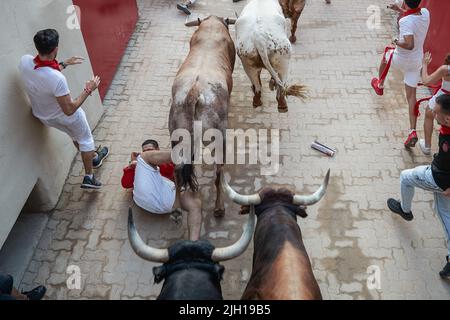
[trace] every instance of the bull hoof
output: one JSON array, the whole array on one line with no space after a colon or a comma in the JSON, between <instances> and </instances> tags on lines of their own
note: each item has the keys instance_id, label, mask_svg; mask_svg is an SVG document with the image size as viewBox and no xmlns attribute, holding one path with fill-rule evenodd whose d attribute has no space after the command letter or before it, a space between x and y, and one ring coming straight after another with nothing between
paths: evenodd
<instances>
[{"instance_id":1,"label":"bull hoof","mask_svg":"<svg viewBox=\"0 0 450 320\"><path fill-rule=\"evenodd\" d=\"M286 106L278 106L278 109L279 113L284 113L288 112L288 107Z\"/></svg>"},{"instance_id":2,"label":"bull hoof","mask_svg":"<svg viewBox=\"0 0 450 320\"><path fill-rule=\"evenodd\" d=\"M217 219L218 218L224 217L225 213L225 209L223 208L218 208L220 209L215 209L214 211L214 215Z\"/></svg>"},{"instance_id":3,"label":"bull hoof","mask_svg":"<svg viewBox=\"0 0 450 320\"><path fill-rule=\"evenodd\" d=\"M290 35L289 39L291 43L295 43L297 39L295 35L291 36Z\"/></svg>"},{"instance_id":4,"label":"bull hoof","mask_svg":"<svg viewBox=\"0 0 450 320\"><path fill-rule=\"evenodd\" d=\"M260 100L255 101L254 99L253 103L253 107L256 108L262 106L262 101Z\"/></svg>"},{"instance_id":5,"label":"bull hoof","mask_svg":"<svg viewBox=\"0 0 450 320\"><path fill-rule=\"evenodd\" d=\"M274 91L275 89L275 81L272 77L269 83L269 87L271 91Z\"/></svg>"}]
</instances>

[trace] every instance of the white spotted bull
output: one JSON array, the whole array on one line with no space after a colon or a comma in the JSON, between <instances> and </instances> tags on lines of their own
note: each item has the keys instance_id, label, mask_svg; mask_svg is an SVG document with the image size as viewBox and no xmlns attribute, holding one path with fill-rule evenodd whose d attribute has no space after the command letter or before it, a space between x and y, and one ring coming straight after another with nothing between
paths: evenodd
<instances>
[{"instance_id":1,"label":"white spotted bull","mask_svg":"<svg viewBox=\"0 0 450 320\"><path fill-rule=\"evenodd\" d=\"M244 8L236 23L236 42L237 52L242 62L244 69L251 81L254 94L253 103L254 108L262 105L261 96L261 81L260 77L261 71L264 68L270 73L271 77L270 86L271 90L277 89L277 94L278 108L279 112L287 112L286 96L294 96L302 98L306 98L306 88L302 85L288 85L287 82L291 53L292 49L291 44L286 34L287 23L278 0L251 0Z\"/></svg>"}]
</instances>

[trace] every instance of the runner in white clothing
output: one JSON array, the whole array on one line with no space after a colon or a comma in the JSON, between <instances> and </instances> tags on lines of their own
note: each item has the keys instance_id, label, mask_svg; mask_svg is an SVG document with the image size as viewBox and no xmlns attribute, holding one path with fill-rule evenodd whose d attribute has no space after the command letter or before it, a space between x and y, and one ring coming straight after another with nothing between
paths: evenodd
<instances>
[{"instance_id":1,"label":"runner in white clothing","mask_svg":"<svg viewBox=\"0 0 450 320\"><path fill-rule=\"evenodd\" d=\"M428 73L428 65L432 62L431 53L427 52L424 56L422 70L422 83L426 86L430 86L436 83L437 81L442 80L439 90L430 98L426 109L424 123L424 139L419 139L419 145L422 151L426 155L431 155L431 142L434 123L434 116L433 112L436 104L436 98L442 95L450 93L450 53L447 54L443 65L438 68L430 76Z\"/></svg>"},{"instance_id":2,"label":"runner in white clothing","mask_svg":"<svg viewBox=\"0 0 450 320\"><path fill-rule=\"evenodd\" d=\"M188 220L189 240L194 241L198 240L200 237L202 216L201 211L201 200L199 195L188 190L179 190L174 182L161 175L160 166L168 164L172 162L170 151L160 151L157 143L146 145L145 151L137 156L136 168L134 178L133 200L138 206L151 213L160 214L171 213L182 208L188 212Z\"/></svg>"},{"instance_id":3,"label":"runner in white clothing","mask_svg":"<svg viewBox=\"0 0 450 320\"><path fill-rule=\"evenodd\" d=\"M400 12L403 16L399 21L399 39L395 39L393 43L396 47L391 49L386 48L384 57L380 65L378 78L373 78L371 84L373 88L378 95L383 95L385 78L390 65L399 70L403 73L407 101L409 106L409 115L410 129L408 137L404 144L406 148L414 147L418 140L416 129L418 115L415 107L417 100L416 95L417 87L421 78L420 70L422 66L423 52L423 47L427 34L430 23L430 14L428 10L424 8L420 9L419 7L421 0L404 0L405 10L395 4L388 6L394 10Z\"/></svg>"},{"instance_id":4,"label":"runner in white clothing","mask_svg":"<svg viewBox=\"0 0 450 320\"><path fill-rule=\"evenodd\" d=\"M48 29L37 32L34 38L34 42L39 55L35 57L27 54L21 58L19 68L26 91L30 99L33 113L43 124L60 130L66 133L71 137L76 147L81 153L86 173L81 188L99 189L102 185L93 175L93 168L99 168L109 152L108 148L104 147L100 150L95 151L95 145L85 113L80 107L84 102L99 85L100 81L98 76L87 82L84 90L77 99L72 100L66 78L60 71L70 65L80 64L84 59L80 57L73 57L60 63L56 60L59 42L59 36L57 31L53 29Z\"/></svg>"}]
</instances>

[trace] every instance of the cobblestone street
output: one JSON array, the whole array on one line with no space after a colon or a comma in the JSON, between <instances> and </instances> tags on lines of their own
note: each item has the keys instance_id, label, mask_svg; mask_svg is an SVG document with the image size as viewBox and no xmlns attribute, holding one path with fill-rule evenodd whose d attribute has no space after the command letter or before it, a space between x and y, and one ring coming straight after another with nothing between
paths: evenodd
<instances>
[{"instance_id":1,"label":"cobblestone street","mask_svg":"<svg viewBox=\"0 0 450 320\"><path fill-rule=\"evenodd\" d=\"M450 283L440 280L438 273L442 268L447 250L445 236L439 218L432 209L432 193L417 191L413 202L414 221L407 222L391 213L386 206L387 197L400 197L399 177L401 170L432 162L431 157L423 156L418 146L410 153L402 147L408 128L407 107L400 74L390 74L383 97L376 96L370 86L370 80L377 71L381 52L395 34L393 15L382 0L333 0L330 6L323 0L309 0L300 20L290 70L290 83L305 83L310 89L310 99L304 102L293 98L288 99L289 113L278 113L275 96L268 86L269 74L263 70L263 108L253 109L251 85L238 57L233 76L234 82L229 119L229 128L280 129L280 171L274 176L261 176L259 165L226 165L225 170L232 186L240 193L252 193L266 185L291 187L300 193L311 193L320 185L327 170L331 168L330 186L323 200L308 209L308 218L298 220L309 256L324 299L450 299ZM76 158L57 207L52 214L20 286L47 285L49 299L156 299L162 285L153 284L152 263L139 259L130 246L127 234L127 217L132 193L121 188L120 177L132 151L139 151L142 141L151 138L159 141L162 149L169 148L168 116L170 107L172 82L189 49L189 40L195 29L184 27L185 16L175 8L175 1L157 0L139 0L140 20L111 87L104 101L105 115L93 132L97 144L110 146L111 154L96 174L105 186L101 191L85 191L79 187L84 174L80 154ZM225 218L215 218L213 214L214 176L212 168L204 167L199 180L204 201L202 236L217 246L224 246L238 240L247 217L238 215L239 207L227 199ZM151 216L134 207L135 224L144 240L155 247L166 247L175 241L188 238L186 214L178 225L167 216ZM225 299L239 299L250 275L253 249L252 244L241 257L223 263L225 270L222 286ZM193 8L192 19L211 14L234 17L248 1L234 3L230 0L199 0ZM81 290L67 289L68 265L79 265L82 275ZM381 7L381 29L371 31L366 24L371 4ZM369 266L380 267L381 289L372 289L367 286ZM330 159L309 147L315 139L338 150ZM418 123L419 135L423 133L421 116ZM231 35L235 38L235 26L230 26Z\"/></svg>"}]
</instances>

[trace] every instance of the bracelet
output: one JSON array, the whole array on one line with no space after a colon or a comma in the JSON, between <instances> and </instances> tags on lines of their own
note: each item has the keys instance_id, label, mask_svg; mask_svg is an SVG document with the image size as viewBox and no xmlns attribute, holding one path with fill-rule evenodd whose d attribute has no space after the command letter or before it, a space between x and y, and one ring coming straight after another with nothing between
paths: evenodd
<instances>
[{"instance_id":1,"label":"bracelet","mask_svg":"<svg viewBox=\"0 0 450 320\"><path fill-rule=\"evenodd\" d=\"M90 96L92 96L92 90L91 90L87 88L85 88L84 91L86 93Z\"/></svg>"}]
</instances>

